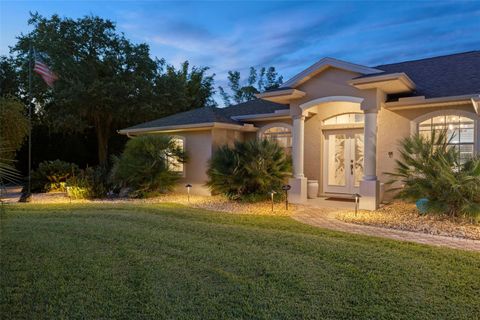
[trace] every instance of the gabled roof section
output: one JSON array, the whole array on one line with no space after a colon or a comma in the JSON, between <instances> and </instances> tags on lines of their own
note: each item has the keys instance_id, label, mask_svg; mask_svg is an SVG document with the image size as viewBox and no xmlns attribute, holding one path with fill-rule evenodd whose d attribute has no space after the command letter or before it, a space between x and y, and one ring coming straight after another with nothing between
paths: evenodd
<instances>
[{"instance_id":1,"label":"gabled roof section","mask_svg":"<svg viewBox=\"0 0 480 320\"><path fill-rule=\"evenodd\" d=\"M376 66L375 69L379 69L384 72L378 75L385 75L399 73L405 73L416 85L415 90L406 96L425 96L426 99L444 97L480 94L480 51L467 52L423 59L383 65ZM389 95L389 101L394 101L406 95L399 96ZM364 75L356 79L368 78L377 75Z\"/></svg>"},{"instance_id":2,"label":"gabled roof section","mask_svg":"<svg viewBox=\"0 0 480 320\"><path fill-rule=\"evenodd\" d=\"M330 67L332 67L344 70L355 72L360 74L365 75L373 74L382 72L382 70L348 62L328 57L327 57L320 60L303 71L299 73L284 83L279 89L286 88L295 88L301 84L307 81L319 73Z\"/></svg>"}]
</instances>

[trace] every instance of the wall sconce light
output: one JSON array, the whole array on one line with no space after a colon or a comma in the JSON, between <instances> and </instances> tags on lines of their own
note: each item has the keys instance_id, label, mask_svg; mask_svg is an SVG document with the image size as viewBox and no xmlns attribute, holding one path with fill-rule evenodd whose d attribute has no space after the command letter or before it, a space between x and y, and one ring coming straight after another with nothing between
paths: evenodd
<instances>
[{"instance_id":1,"label":"wall sconce light","mask_svg":"<svg viewBox=\"0 0 480 320\"><path fill-rule=\"evenodd\" d=\"M389 151L388 154L389 158L393 158L393 151Z\"/></svg>"},{"instance_id":2,"label":"wall sconce light","mask_svg":"<svg viewBox=\"0 0 480 320\"><path fill-rule=\"evenodd\" d=\"M187 197L189 204L190 202L190 191L192 187L192 185L190 184L186 184L185 186L187 189Z\"/></svg>"},{"instance_id":3,"label":"wall sconce light","mask_svg":"<svg viewBox=\"0 0 480 320\"><path fill-rule=\"evenodd\" d=\"M285 191L285 208L288 212L288 192L291 188L291 186L287 184L282 186L282 190Z\"/></svg>"}]
</instances>

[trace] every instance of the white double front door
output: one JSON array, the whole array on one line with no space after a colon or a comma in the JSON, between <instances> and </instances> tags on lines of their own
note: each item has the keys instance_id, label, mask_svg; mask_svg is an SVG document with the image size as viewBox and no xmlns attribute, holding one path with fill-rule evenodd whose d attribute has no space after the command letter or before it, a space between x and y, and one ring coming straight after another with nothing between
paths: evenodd
<instances>
[{"instance_id":1,"label":"white double front door","mask_svg":"<svg viewBox=\"0 0 480 320\"><path fill-rule=\"evenodd\" d=\"M359 185L362 178L364 165L364 136L363 129L342 129L340 130L325 130L324 135L325 139L324 148L323 182L324 192L329 193L354 194L359 192Z\"/></svg>"}]
</instances>

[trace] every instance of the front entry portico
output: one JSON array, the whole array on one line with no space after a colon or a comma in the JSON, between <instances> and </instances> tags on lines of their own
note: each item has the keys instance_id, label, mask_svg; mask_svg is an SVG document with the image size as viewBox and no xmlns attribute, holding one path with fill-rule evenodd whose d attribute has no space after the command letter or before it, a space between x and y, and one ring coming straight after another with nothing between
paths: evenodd
<instances>
[{"instance_id":1,"label":"front entry portico","mask_svg":"<svg viewBox=\"0 0 480 320\"><path fill-rule=\"evenodd\" d=\"M351 196L357 193L361 194L360 208L364 209L373 210L377 208L379 203L379 184L376 174L376 156L377 112L376 108L370 108L363 106L363 98L343 96L331 96L312 100L300 105L301 114L293 117L293 143L292 148L293 170L294 175L290 182L292 189L289 197L291 202L302 203L306 201L307 178L304 174L304 165L305 141L305 120L319 114L323 114L324 109L334 110L333 116L337 117L351 115L362 119L361 123L353 123L333 125L325 120L320 124L323 137L323 146L320 151L322 162L317 164L321 170L322 194L339 194ZM322 136L315 136L314 139L322 139Z\"/></svg>"}]
</instances>

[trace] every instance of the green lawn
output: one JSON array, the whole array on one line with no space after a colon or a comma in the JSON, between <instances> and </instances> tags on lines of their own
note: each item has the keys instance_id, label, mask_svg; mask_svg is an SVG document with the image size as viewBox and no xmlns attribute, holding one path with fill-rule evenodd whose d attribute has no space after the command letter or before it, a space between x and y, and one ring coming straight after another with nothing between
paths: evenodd
<instances>
[{"instance_id":1,"label":"green lawn","mask_svg":"<svg viewBox=\"0 0 480 320\"><path fill-rule=\"evenodd\" d=\"M307 319L478 319L480 312L480 254L399 242L329 231L306 226L286 217L242 216L214 213L186 208L178 205L9 205L1 217L0 240L0 319L108 319Z\"/></svg>"}]
</instances>

